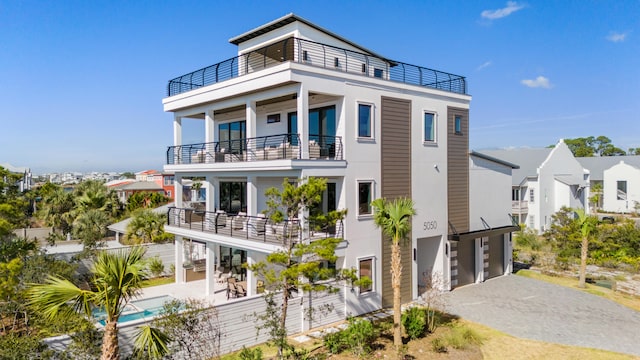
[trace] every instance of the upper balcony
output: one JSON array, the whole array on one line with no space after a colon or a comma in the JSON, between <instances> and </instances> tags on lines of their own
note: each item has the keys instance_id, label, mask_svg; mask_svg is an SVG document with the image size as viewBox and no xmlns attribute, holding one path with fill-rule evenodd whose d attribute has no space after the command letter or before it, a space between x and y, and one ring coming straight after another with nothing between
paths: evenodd
<instances>
[{"instance_id":1,"label":"upper balcony","mask_svg":"<svg viewBox=\"0 0 640 360\"><path fill-rule=\"evenodd\" d=\"M527 213L528 211L528 202L526 201L512 201L512 212L515 213Z\"/></svg>"},{"instance_id":2,"label":"upper balcony","mask_svg":"<svg viewBox=\"0 0 640 360\"><path fill-rule=\"evenodd\" d=\"M169 81L167 88L167 97L172 96L269 68L285 62L293 62L370 77L408 84L415 85L462 94L467 94L467 86L465 77L423 67L381 58L350 50L294 37L286 39L178 77Z\"/></svg>"},{"instance_id":3,"label":"upper balcony","mask_svg":"<svg viewBox=\"0 0 640 360\"><path fill-rule=\"evenodd\" d=\"M268 136L204 143L170 146L167 151L166 160L168 165L220 163L249 162L256 161L292 159L302 159L299 134L280 134ZM341 137L331 136L309 135L308 155L310 159L343 160L342 142Z\"/></svg>"}]
</instances>

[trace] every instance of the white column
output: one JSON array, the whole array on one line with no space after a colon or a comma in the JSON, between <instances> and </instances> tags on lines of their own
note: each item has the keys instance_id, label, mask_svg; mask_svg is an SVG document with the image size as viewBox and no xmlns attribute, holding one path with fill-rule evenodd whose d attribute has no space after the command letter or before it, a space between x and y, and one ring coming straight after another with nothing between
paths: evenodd
<instances>
[{"instance_id":1,"label":"white column","mask_svg":"<svg viewBox=\"0 0 640 360\"><path fill-rule=\"evenodd\" d=\"M215 130L214 121L214 110L207 110L205 113L205 157L204 161L207 163L215 162L215 152L214 143L215 139L214 128Z\"/></svg>"},{"instance_id":2,"label":"white column","mask_svg":"<svg viewBox=\"0 0 640 360\"><path fill-rule=\"evenodd\" d=\"M297 103L297 112L298 132L300 137L301 155L302 159L309 159L309 128L308 115L309 109L308 96L308 92L302 83L298 86Z\"/></svg>"},{"instance_id":3,"label":"white column","mask_svg":"<svg viewBox=\"0 0 640 360\"><path fill-rule=\"evenodd\" d=\"M174 144L175 146L182 145L182 126L181 122L182 118L176 115L174 115Z\"/></svg>"},{"instance_id":4,"label":"white column","mask_svg":"<svg viewBox=\"0 0 640 360\"><path fill-rule=\"evenodd\" d=\"M206 242L206 274L205 278L206 286L206 295L209 296L214 295L215 287L214 268L215 270L215 247L214 243Z\"/></svg>"},{"instance_id":5,"label":"white column","mask_svg":"<svg viewBox=\"0 0 640 360\"><path fill-rule=\"evenodd\" d=\"M255 176L247 176L247 214L251 216L256 216L258 211L257 196L257 180Z\"/></svg>"},{"instance_id":6,"label":"white column","mask_svg":"<svg viewBox=\"0 0 640 360\"><path fill-rule=\"evenodd\" d=\"M206 194L206 203L205 207L207 212L215 212L215 207L217 196L217 192L218 190L216 182L217 178L211 175L207 175L203 184L205 188Z\"/></svg>"},{"instance_id":7,"label":"white column","mask_svg":"<svg viewBox=\"0 0 640 360\"><path fill-rule=\"evenodd\" d=\"M246 278L247 284L247 296L250 297L254 295L255 294L256 282L255 277L252 271L248 269L247 270L247 280ZM254 262L254 252L252 251L247 251L247 264L251 266Z\"/></svg>"},{"instance_id":8,"label":"white column","mask_svg":"<svg viewBox=\"0 0 640 360\"><path fill-rule=\"evenodd\" d=\"M256 101L247 100L246 105L246 138L252 138L256 137L257 131Z\"/></svg>"},{"instance_id":9,"label":"white column","mask_svg":"<svg viewBox=\"0 0 640 360\"><path fill-rule=\"evenodd\" d=\"M182 201L183 197L183 193L182 176L177 174L175 174L174 179L174 197L175 207L180 208L184 207L183 206L183 202Z\"/></svg>"},{"instance_id":10,"label":"white column","mask_svg":"<svg viewBox=\"0 0 640 360\"><path fill-rule=\"evenodd\" d=\"M183 263L184 251L184 245L182 236L177 236L176 234L175 239L175 283L185 283Z\"/></svg>"}]
</instances>

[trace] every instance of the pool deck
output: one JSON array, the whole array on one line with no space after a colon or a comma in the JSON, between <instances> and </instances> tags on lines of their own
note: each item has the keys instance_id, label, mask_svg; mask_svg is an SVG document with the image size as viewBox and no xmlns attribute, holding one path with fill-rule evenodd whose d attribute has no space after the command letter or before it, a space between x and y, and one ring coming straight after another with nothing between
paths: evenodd
<instances>
[{"instance_id":1,"label":"pool deck","mask_svg":"<svg viewBox=\"0 0 640 360\"><path fill-rule=\"evenodd\" d=\"M135 300L142 299L146 299L161 296L168 295L181 300L193 299L203 301L211 305L219 305L234 301L236 299L231 299L227 300L226 295L226 285L216 283L214 289L214 295L208 296L205 293L205 280L198 280L185 283L174 283L144 288L143 287L141 295Z\"/></svg>"}]
</instances>

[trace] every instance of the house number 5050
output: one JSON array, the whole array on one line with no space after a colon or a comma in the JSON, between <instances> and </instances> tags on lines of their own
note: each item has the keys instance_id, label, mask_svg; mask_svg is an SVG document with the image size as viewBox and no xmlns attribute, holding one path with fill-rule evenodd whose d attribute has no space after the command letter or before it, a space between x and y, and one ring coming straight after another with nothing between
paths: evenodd
<instances>
[{"instance_id":1,"label":"house number 5050","mask_svg":"<svg viewBox=\"0 0 640 360\"><path fill-rule=\"evenodd\" d=\"M428 221L424 222L423 227L424 230L433 230L437 229L437 223L434 219L434 221Z\"/></svg>"}]
</instances>

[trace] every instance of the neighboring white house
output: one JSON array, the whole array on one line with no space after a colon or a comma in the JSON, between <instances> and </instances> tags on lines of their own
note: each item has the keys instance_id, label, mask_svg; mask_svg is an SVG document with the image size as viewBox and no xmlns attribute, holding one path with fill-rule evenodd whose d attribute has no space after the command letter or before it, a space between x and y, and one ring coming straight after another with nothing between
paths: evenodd
<instances>
[{"instance_id":1,"label":"neighboring white house","mask_svg":"<svg viewBox=\"0 0 640 360\"><path fill-rule=\"evenodd\" d=\"M597 207L608 212L615 212L626 213L635 211L635 204L640 202L640 192L638 188L638 169L640 169L640 156L634 155L626 156L594 157L579 157L578 160L584 167L590 171L590 183L592 189L597 183L602 189L602 193Z\"/></svg>"},{"instance_id":2,"label":"neighboring white house","mask_svg":"<svg viewBox=\"0 0 640 360\"><path fill-rule=\"evenodd\" d=\"M264 260L269 253L280 249L279 234L293 230L303 242L327 235L344 239L338 250L336 268L355 268L360 276L367 275L374 281L369 289L343 289L334 299L338 318L366 313L392 304L389 243L375 226L370 202L377 198L412 197L418 213L413 217L411 238L403 247L402 297L407 302L420 296L424 275L440 275L445 290L510 272L510 234L515 228L508 217L511 164L482 155L468 155L470 99L464 77L388 59L297 16L290 14L229 40L238 47L238 56L168 81L168 96L163 100L164 110L173 113L174 143L168 150L164 171L175 174L175 208L170 208L166 230L176 236L176 282L202 278L183 265L198 262L207 284L201 291L212 295L218 272L231 272L247 285L247 297L258 295L260 278L238 265ZM309 227L307 213L273 226L261 214L266 208L265 189L282 184L284 178L326 177L329 183L318 210L349 209L345 220L331 227L315 226L311 232L297 230ZM203 143L183 144L183 127L186 123L200 126ZM183 193L184 184L200 184L206 195L197 201Z\"/></svg>"},{"instance_id":3,"label":"neighboring white house","mask_svg":"<svg viewBox=\"0 0 640 360\"><path fill-rule=\"evenodd\" d=\"M551 224L551 216L564 206L574 208L581 208L589 211L588 203L589 193L589 173L573 155L562 139L554 148L534 149L522 148L506 150L483 150L482 153L520 166L520 169L514 170L512 188L512 214L515 221L524 224L528 227L542 232L548 229Z\"/></svg>"},{"instance_id":4,"label":"neighboring white house","mask_svg":"<svg viewBox=\"0 0 640 360\"><path fill-rule=\"evenodd\" d=\"M16 185L18 186L20 192L24 192L30 190L33 184L32 175L30 168L24 167L17 167L10 165L12 164L4 163L0 165L0 166L12 173L21 174L22 176Z\"/></svg>"}]
</instances>

